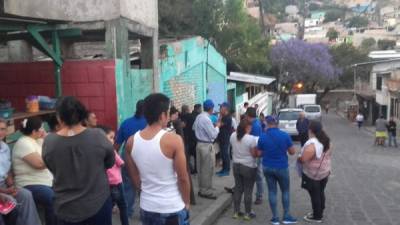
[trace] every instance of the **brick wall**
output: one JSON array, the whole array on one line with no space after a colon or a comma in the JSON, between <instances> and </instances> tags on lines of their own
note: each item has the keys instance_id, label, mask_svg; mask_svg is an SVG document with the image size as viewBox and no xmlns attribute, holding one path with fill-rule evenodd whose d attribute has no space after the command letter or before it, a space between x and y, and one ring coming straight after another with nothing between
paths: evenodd
<instances>
[{"instance_id":1,"label":"brick wall","mask_svg":"<svg viewBox=\"0 0 400 225\"><path fill-rule=\"evenodd\" d=\"M172 99L174 106L180 108L184 104L188 105L191 108L194 104L203 102L203 89L204 91L203 82L203 72L202 65L200 64L192 68L191 68L183 73L176 76L164 82L163 87L164 93Z\"/></svg>"},{"instance_id":2,"label":"brick wall","mask_svg":"<svg viewBox=\"0 0 400 225\"><path fill-rule=\"evenodd\" d=\"M115 60L97 60L95 61L65 61L62 71L62 86L64 95L70 95L78 97L87 108L96 113L100 123L109 125L115 128L117 124L116 109ZM33 62L29 63L0 63L0 98L11 100L14 108L19 111L25 110L25 97L31 95L42 95L54 97L55 93L54 65L50 62Z\"/></svg>"}]
</instances>

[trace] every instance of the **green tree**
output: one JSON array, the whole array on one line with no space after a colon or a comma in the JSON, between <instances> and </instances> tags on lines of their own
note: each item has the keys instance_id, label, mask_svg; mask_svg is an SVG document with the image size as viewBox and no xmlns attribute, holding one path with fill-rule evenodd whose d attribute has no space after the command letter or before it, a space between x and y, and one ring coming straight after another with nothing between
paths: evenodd
<instances>
[{"instance_id":1,"label":"green tree","mask_svg":"<svg viewBox=\"0 0 400 225\"><path fill-rule=\"evenodd\" d=\"M363 40L360 47L362 51L366 52L367 53L368 53L376 48L376 45L377 43L375 39L371 37L372 38L367 38Z\"/></svg>"},{"instance_id":2,"label":"green tree","mask_svg":"<svg viewBox=\"0 0 400 225\"><path fill-rule=\"evenodd\" d=\"M247 14L243 6L242 0L226 0L224 7L224 22L220 32L216 36L217 49L220 50L227 59L231 66L231 68L245 72L254 73L266 74L270 68L267 58L269 50L269 40L262 35L262 31L259 26L258 21L247 15Z\"/></svg>"},{"instance_id":3,"label":"green tree","mask_svg":"<svg viewBox=\"0 0 400 225\"><path fill-rule=\"evenodd\" d=\"M194 19L192 15L192 6L195 0L158 0L159 14L159 31L160 37L167 37L185 35L192 34L193 30Z\"/></svg>"},{"instance_id":4,"label":"green tree","mask_svg":"<svg viewBox=\"0 0 400 225\"><path fill-rule=\"evenodd\" d=\"M194 34L202 36L209 40L215 38L221 30L221 26L223 25L224 17L224 5L223 0L194 0L192 11L192 15L195 20L193 27ZM175 12L178 13L180 12Z\"/></svg>"},{"instance_id":5,"label":"green tree","mask_svg":"<svg viewBox=\"0 0 400 225\"><path fill-rule=\"evenodd\" d=\"M266 74L270 68L267 58L269 50L269 40L264 37L258 21L249 16L246 12L244 8L243 0L159 0L160 36L165 37L188 35L199 35L203 37L216 47L219 52L227 59L229 67L235 70L252 73Z\"/></svg>"},{"instance_id":6,"label":"green tree","mask_svg":"<svg viewBox=\"0 0 400 225\"><path fill-rule=\"evenodd\" d=\"M345 16L345 10L340 8L331 8L333 9L329 9L326 13L324 22L330 22L337 21L339 19L343 19Z\"/></svg>"},{"instance_id":7,"label":"green tree","mask_svg":"<svg viewBox=\"0 0 400 225\"><path fill-rule=\"evenodd\" d=\"M330 29L329 27L328 33L327 31L326 37L328 37L329 41L333 41L337 39L339 37L339 33L335 28L331 27Z\"/></svg>"},{"instance_id":8,"label":"green tree","mask_svg":"<svg viewBox=\"0 0 400 225\"><path fill-rule=\"evenodd\" d=\"M352 17L348 22L348 25L347 26L351 28L355 27L356 28L360 28L368 26L369 22L368 18L360 16L354 16L356 17Z\"/></svg>"},{"instance_id":9,"label":"green tree","mask_svg":"<svg viewBox=\"0 0 400 225\"><path fill-rule=\"evenodd\" d=\"M387 50L394 49L395 45L396 47L396 42L395 40L381 39L383 40L378 40L378 48L381 50Z\"/></svg>"},{"instance_id":10,"label":"green tree","mask_svg":"<svg viewBox=\"0 0 400 225\"><path fill-rule=\"evenodd\" d=\"M361 50L355 47L352 44L344 43L339 45L333 46L330 50L332 57L333 55L333 60L337 67L342 70L342 74L339 78L338 83L335 84L336 87L348 88L352 88L354 84L354 71L352 67L353 64L365 62L369 61L368 53ZM357 72L358 76L363 79L367 79L369 77L370 67L359 67Z\"/></svg>"}]
</instances>

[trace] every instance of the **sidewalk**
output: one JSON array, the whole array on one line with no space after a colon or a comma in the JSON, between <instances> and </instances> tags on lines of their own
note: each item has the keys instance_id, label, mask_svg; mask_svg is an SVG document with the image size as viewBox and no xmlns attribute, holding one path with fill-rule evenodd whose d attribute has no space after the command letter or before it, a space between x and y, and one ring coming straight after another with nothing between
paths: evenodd
<instances>
[{"instance_id":1,"label":"sidewalk","mask_svg":"<svg viewBox=\"0 0 400 225\"><path fill-rule=\"evenodd\" d=\"M190 217L191 225L210 225L214 223L226 208L230 206L232 201L232 195L224 191L224 187L229 187L233 186L234 182L233 176L231 171L231 175L227 177L220 177L214 176L214 187L216 190L218 198L217 200L210 200L198 197L197 194L198 190L197 179L197 175L192 175L194 190L196 198L196 205L193 205L190 210ZM139 204L138 199L136 199L135 206L134 218L129 222L135 225L141 224L140 220L139 211ZM120 225L119 214L114 212L113 217L113 225Z\"/></svg>"}]
</instances>

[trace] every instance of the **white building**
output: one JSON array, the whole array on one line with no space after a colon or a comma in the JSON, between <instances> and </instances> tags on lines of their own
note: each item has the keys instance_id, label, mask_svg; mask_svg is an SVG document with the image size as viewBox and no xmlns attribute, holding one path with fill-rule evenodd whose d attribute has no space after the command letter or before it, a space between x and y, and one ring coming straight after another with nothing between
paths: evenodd
<instances>
[{"instance_id":1,"label":"white building","mask_svg":"<svg viewBox=\"0 0 400 225\"><path fill-rule=\"evenodd\" d=\"M400 121L400 52L392 51L376 51L369 54L370 58L374 59L374 61L370 77L370 85L373 91L375 91L376 96L376 102L379 108L379 113L387 118L393 116Z\"/></svg>"}]
</instances>

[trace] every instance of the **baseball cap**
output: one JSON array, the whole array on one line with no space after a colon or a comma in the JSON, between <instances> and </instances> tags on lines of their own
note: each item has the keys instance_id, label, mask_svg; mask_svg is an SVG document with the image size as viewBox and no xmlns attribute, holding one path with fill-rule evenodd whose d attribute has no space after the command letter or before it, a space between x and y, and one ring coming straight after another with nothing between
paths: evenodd
<instances>
[{"instance_id":1,"label":"baseball cap","mask_svg":"<svg viewBox=\"0 0 400 225\"><path fill-rule=\"evenodd\" d=\"M270 124L278 124L278 121L276 117L274 116L269 116L271 115L267 116L266 115L266 119L265 117L267 123Z\"/></svg>"},{"instance_id":2,"label":"baseball cap","mask_svg":"<svg viewBox=\"0 0 400 225\"><path fill-rule=\"evenodd\" d=\"M218 105L221 107L230 108L230 104L228 102L224 102L221 104Z\"/></svg>"},{"instance_id":3,"label":"baseball cap","mask_svg":"<svg viewBox=\"0 0 400 225\"><path fill-rule=\"evenodd\" d=\"M214 108L214 104L212 100L211 99L207 99L205 102L204 100L203 107L205 110L209 110Z\"/></svg>"}]
</instances>

